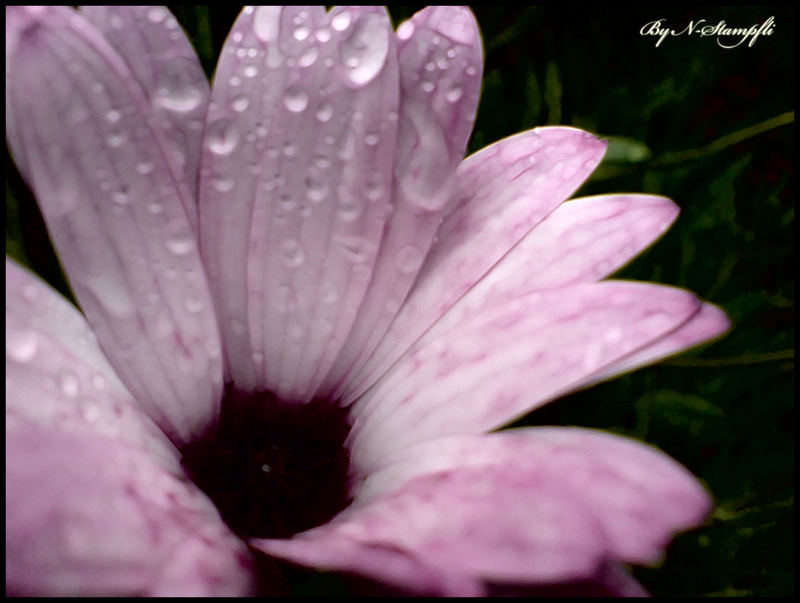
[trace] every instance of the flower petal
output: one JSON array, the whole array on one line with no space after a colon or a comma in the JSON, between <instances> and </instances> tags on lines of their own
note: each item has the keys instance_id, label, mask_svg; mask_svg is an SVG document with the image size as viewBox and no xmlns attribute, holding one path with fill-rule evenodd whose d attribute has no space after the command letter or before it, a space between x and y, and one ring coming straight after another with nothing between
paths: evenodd
<instances>
[{"instance_id":1,"label":"flower petal","mask_svg":"<svg viewBox=\"0 0 800 603\"><path fill-rule=\"evenodd\" d=\"M709 303L703 303L697 312L684 324L674 331L660 338L638 351L621 359L577 385L576 388L584 388L656 362L662 359L707 342L721 336L731 328L731 322L723 310Z\"/></svg>"},{"instance_id":2,"label":"flower petal","mask_svg":"<svg viewBox=\"0 0 800 603\"><path fill-rule=\"evenodd\" d=\"M301 399L308 379L322 362L330 362L349 331L370 278L388 211L398 112L397 57L388 17L383 9L372 7L337 8L326 15L321 7L260 7L243 11L229 35L214 80L201 173L200 198L201 243L215 294L228 363L228 377L243 389L269 389L284 399Z\"/></svg>"},{"instance_id":3,"label":"flower petal","mask_svg":"<svg viewBox=\"0 0 800 603\"><path fill-rule=\"evenodd\" d=\"M355 493L355 503L324 526L299 534L289 541L269 540L259 542L260 548L293 561L358 572L369 547L378 545L409 554L428 567L503 584L554 584L591 579L609 562L651 563L659 560L672 533L692 527L704 519L710 508L709 496L688 471L659 451L639 443L602 432L571 428L531 428L488 435L452 437L429 441L401 451L368 478ZM362 554L336 555L337 549L362 547ZM317 551L312 561L310 550Z\"/></svg>"},{"instance_id":4,"label":"flower petal","mask_svg":"<svg viewBox=\"0 0 800 603\"><path fill-rule=\"evenodd\" d=\"M221 387L221 368L219 340L210 297L194 234L186 210L192 203L187 186L174 171L160 128L150 126L152 115L149 103L124 62L85 18L65 7L15 8L7 12L7 36L14 41L7 57L7 116L11 149L39 203L75 295L118 375L154 420L179 444L203 431L217 414Z\"/></svg>"},{"instance_id":5,"label":"flower petal","mask_svg":"<svg viewBox=\"0 0 800 603\"><path fill-rule=\"evenodd\" d=\"M397 29L401 95L398 137L398 156L395 163L393 192L394 210L388 222L370 285L347 340L329 373L325 375L328 366L323 364L311 385L311 392L325 376L317 395L328 396L342 384L353 367L358 368L377 346L413 284L427 254L452 194L456 170L463 157L472 128L480 90L482 67L482 50L479 30L473 14L464 7L441 6L424 8Z\"/></svg>"},{"instance_id":6,"label":"flower petal","mask_svg":"<svg viewBox=\"0 0 800 603\"><path fill-rule=\"evenodd\" d=\"M176 170L180 172L195 196L196 192L203 124L210 91L209 83L192 45L174 17L166 7L156 6L82 6L81 11L95 26L123 58L150 101L154 115L164 118L163 129L170 146L167 158L177 160ZM193 224L197 222L196 206L192 206L190 218Z\"/></svg>"},{"instance_id":7,"label":"flower petal","mask_svg":"<svg viewBox=\"0 0 800 603\"><path fill-rule=\"evenodd\" d=\"M471 289L450 308L414 345L413 349L434 339L453 326L480 312L532 292L566 286L576 283L597 281L616 271L664 233L678 215L678 207L669 199L647 195L625 194L597 196L571 200L559 206L527 235Z\"/></svg>"},{"instance_id":8,"label":"flower petal","mask_svg":"<svg viewBox=\"0 0 800 603\"><path fill-rule=\"evenodd\" d=\"M701 303L687 291L643 283L604 281L533 293L482 312L408 354L353 406L354 425L348 437L352 468L362 474L375 466L383 455L413 442L448 434L481 432L496 428L570 390L606 367L678 328L696 313Z\"/></svg>"},{"instance_id":9,"label":"flower petal","mask_svg":"<svg viewBox=\"0 0 800 603\"><path fill-rule=\"evenodd\" d=\"M180 473L180 455L165 436L144 413L112 369L83 316L62 297L34 275L6 259L6 424L25 421L72 432L98 434L123 441L127 444L149 452L168 471Z\"/></svg>"},{"instance_id":10,"label":"flower petal","mask_svg":"<svg viewBox=\"0 0 800 603\"><path fill-rule=\"evenodd\" d=\"M247 549L225 527L211 502L195 486L168 473L147 453L122 441L95 434L70 432L55 427L21 421L6 429L6 592L13 595L84 596L248 595L254 587Z\"/></svg>"},{"instance_id":11,"label":"flower petal","mask_svg":"<svg viewBox=\"0 0 800 603\"><path fill-rule=\"evenodd\" d=\"M343 403L350 403L393 364L425 330L441 316L523 237L576 189L598 164L607 144L587 133L573 128L547 127L525 132L500 141L467 158L458 169L453 209L446 217L437 234L438 239L431 249L414 286L386 335L366 363L352 379L343 395Z\"/></svg>"}]
</instances>

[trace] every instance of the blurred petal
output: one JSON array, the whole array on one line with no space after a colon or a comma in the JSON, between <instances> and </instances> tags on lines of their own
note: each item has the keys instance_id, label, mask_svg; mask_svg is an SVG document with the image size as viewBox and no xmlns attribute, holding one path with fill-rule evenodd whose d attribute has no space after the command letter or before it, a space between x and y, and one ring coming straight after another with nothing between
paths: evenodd
<instances>
[{"instance_id":1,"label":"blurred petal","mask_svg":"<svg viewBox=\"0 0 800 603\"><path fill-rule=\"evenodd\" d=\"M165 436L144 413L109 365L84 317L62 297L37 277L7 259L6 266L6 425L14 425L19 421L29 421L45 427L81 434L101 435L119 440L151 454L168 471L180 473L180 455Z\"/></svg>"},{"instance_id":2,"label":"blurred petal","mask_svg":"<svg viewBox=\"0 0 800 603\"><path fill-rule=\"evenodd\" d=\"M203 124L210 91L209 83L192 45L174 17L166 7L156 6L82 6L81 11L97 28L125 61L151 103L153 114L164 118L163 129L171 147L167 157L176 161L175 169L182 174L192 193L196 194ZM193 224L197 223L196 206L192 206L190 218Z\"/></svg>"},{"instance_id":3,"label":"blurred petal","mask_svg":"<svg viewBox=\"0 0 800 603\"><path fill-rule=\"evenodd\" d=\"M228 37L215 75L201 170L200 201L201 245L213 288L227 356L229 375L239 389L270 389L289 401L301 398L310 376L325 362L329 364L344 341L368 285L390 204L390 188L397 126L398 92L397 56L389 20L384 10L376 7L339 8L326 15L321 7L259 7L244 9Z\"/></svg>"},{"instance_id":4,"label":"blurred petal","mask_svg":"<svg viewBox=\"0 0 800 603\"><path fill-rule=\"evenodd\" d=\"M6 430L6 593L19 596L90 596L247 595L254 587L247 550L225 527L211 502L189 482L182 481L166 471L149 454L122 441L95 434L70 432L36 423L18 422Z\"/></svg>"},{"instance_id":5,"label":"blurred petal","mask_svg":"<svg viewBox=\"0 0 800 603\"><path fill-rule=\"evenodd\" d=\"M203 431L217 415L221 388L221 366L218 334L200 255L186 209L193 203L185 182L171 168L170 152L159 128L151 126L153 118L150 104L125 63L97 30L78 13L66 7L16 8L8 9L7 36L15 41L7 58L7 96L8 138L14 157L35 194L75 295L118 375L149 414L178 445Z\"/></svg>"},{"instance_id":6,"label":"blurred petal","mask_svg":"<svg viewBox=\"0 0 800 603\"><path fill-rule=\"evenodd\" d=\"M393 196L395 206L387 225L371 283L349 336L329 374L325 376L328 366L323 365L311 385L313 392L324 375L324 382L317 393L322 396L329 395L344 382L351 369L360 367L380 341L413 284L427 254L452 194L456 170L464 155L477 108L482 72L482 48L478 26L472 13L463 7L426 7L399 27L397 33L401 91L397 157L395 162Z\"/></svg>"},{"instance_id":7,"label":"blurred petal","mask_svg":"<svg viewBox=\"0 0 800 603\"><path fill-rule=\"evenodd\" d=\"M523 237L576 189L598 164L605 149L605 143L584 131L562 127L548 127L528 131L500 141L467 158L458 169L452 210L445 218L414 286L383 340L347 387L342 400L348 404L361 394L404 353L414 341L478 281Z\"/></svg>"},{"instance_id":8,"label":"blurred petal","mask_svg":"<svg viewBox=\"0 0 800 603\"><path fill-rule=\"evenodd\" d=\"M314 565L356 570L367 561L369 547L380 545L414 557L425 564L457 576L475 576L494 583L557 583L596 579L608 561L652 563L660 559L665 545L675 532L698 525L710 510L709 496L688 471L661 452L640 443L593 430L570 428L533 428L488 435L451 437L427 442L402 451L367 478L355 495L355 503L326 525L298 535L289 541L261 540L257 546L273 554L299 563L314 557ZM619 581L617 587L630 593L632 586Z\"/></svg>"},{"instance_id":9,"label":"blurred petal","mask_svg":"<svg viewBox=\"0 0 800 603\"><path fill-rule=\"evenodd\" d=\"M607 281L533 293L487 310L458 325L406 356L353 406L354 425L348 437L353 470L362 474L372 468L387 452L429 438L458 433L477 433L497 428L559 396L604 368L680 327L696 313L701 302L684 290L642 283Z\"/></svg>"}]
</instances>

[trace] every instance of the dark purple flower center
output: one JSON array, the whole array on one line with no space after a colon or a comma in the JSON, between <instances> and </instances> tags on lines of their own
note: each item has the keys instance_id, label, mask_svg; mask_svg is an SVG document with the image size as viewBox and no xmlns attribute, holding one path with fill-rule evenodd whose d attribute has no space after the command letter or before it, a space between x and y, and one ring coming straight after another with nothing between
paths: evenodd
<instances>
[{"instance_id":1,"label":"dark purple flower center","mask_svg":"<svg viewBox=\"0 0 800 603\"><path fill-rule=\"evenodd\" d=\"M213 432L183 448L183 465L194 482L213 500L225 521L234 532L243 537L286 537L326 522L349 503L347 483L349 456L343 444L350 428L346 411L327 400L316 400L306 404L286 404L270 393L242 393L228 386L223 400L219 424Z\"/></svg>"}]
</instances>

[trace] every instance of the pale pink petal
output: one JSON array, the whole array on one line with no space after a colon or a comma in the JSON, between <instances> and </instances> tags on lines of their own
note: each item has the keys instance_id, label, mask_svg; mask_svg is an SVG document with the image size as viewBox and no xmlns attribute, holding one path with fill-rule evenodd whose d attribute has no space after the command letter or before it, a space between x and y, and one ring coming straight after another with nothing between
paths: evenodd
<instances>
[{"instance_id":1,"label":"pale pink petal","mask_svg":"<svg viewBox=\"0 0 800 603\"><path fill-rule=\"evenodd\" d=\"M650 597L645 588L619 563L607 562L600 567L593 576L577 581L541 584L490 583L487 592L488 596L495 597L548 597L552 598L575 597Z\"/></svg>"},{"instance_id":2,"label":"pale pink petal","mask_svg":"<svg viewBox=\"0 0 800 603\"><path fill-rule=\"evenodd\" d=\"M370 547L384 546L453 576L474 576L496 584L556 584L599 579L615 562L650 563L660 561L665 546L675 532L691 528L703 520L710 509L709 495L687 470L661 452L637 442L598 431L572 428L532 428L487 435L461 436L429 441L399 452L355 490L355 502L326 525L285 540L258 540L258 546L274 555L320 567L364 571L380 580L382 570L368 565ZM627 594L644 594L616 572L602 577L609 587Z\"/></svg>"},{"instance_id":3,"label":"pale pink petal","mask_svg":"<svg viewBox=\"0 0 800 603\"><path fill-rule=\"evenodd\" d=\"M678 328L696 313L701 302L684 290L649 284L618 281L603 281L532 293L493 307L454 327L405 357L353 406L354 425L348 438L353 469L362 474L375 466L384 454L415 442L447 434L477 433L497 428L559 396L619 360Z\"/></svg>"},{"instance_id":4,"label":"pale pink petal","mask_svg":"<svg viewBox=\"0 0 800 603\"><path fill-rule=\"evenodd\" d=\"M82 6L81 11L99 30L125 61L151 103L153 115L164 118L162 126L170 146L167 157L176 161L176 169L181 173L195 195L196 191L203 125L209 94L209 83L192 45L174 17L166 7L158 6ZM194 225L197 220L196 207L191 207L190 219Z\"/></svg>"},{"instance_id":5,"label":"pale pink petal","mask_svg":"<svg viewBox=\"0 0 800 603\"><path fill-rule=\"evenodd\" d=\"M605 369L593 375L586 381L577 384L576 388L584 388L615 377L638 368L657 362L662 359L707 342L721 336L731 328L731 322L723 310L709 303L703 303L697 312L684 324L676 330L659 339L642 349L610 365Z\"/></svg>"},{"instance_id":6,"label":"pale pink petal","mask_svg":"<svg viewBox=\"0 0 800 603\"><path fill-rule=\"evenodd\" d=\"M246 7L229 34L214 79L201 172L200 199L201 245L213 286L228 362L228 378L242 389L270 389L285 399L300 399L309 378L324 361L330 363L346 337L370 279L390 201L399 96L396 48L386 11L376 7L337 8L326 15L321 7Z\"/></svg>"},{"instance_id":7,"label":"pale pink petal","mask_svg":"<svg viewBox=\"0 0 800 603\"><path fill-rule=\"evenodd\" d=\"M397 32L401 90L397 157L395 161L393 193L394 210L387 224L372 280L348 339L327 376L323 371L329 367L323 364L310 386L313 392L324 376L324 381L316 393L322 396L329 395L344 382L351 369L360 367L380 341L413 284L440 224L447 202L451 200L457 167L463 158L477 108L482 72L482 48L478 26L471 12L466 8L442 6L425 8L399 27Z\"/></svg>"},{"instance_id":8,"label":"pale pink petal","mask_svg":"<svg viewBox=\"0 0 800 603\"><path fill-rule=\"evenodd\" d=\"M7 259L6 268L6 423L11 426L22 420L69 432L96 434L117 439L149 453L168 471L180 473L180 455L164 434L144 413L112 369L84 318L71 304L37 277Z\"/></svg>"},{"instance_id":9,"label":"pale pink petal","mask_svg":"<svg viewBox=\"0 0 800 603\"><path fill-rule=\"evenodd\" d=\"M178 444L202 432L217 415L221 385L221 359L216 323L195 236L185 209L193 204L187 185L171 168L170 152L159 128L150 127L151 106L127 65L96 29L78 13L66 7L14 8L7 10L7 38L14 40L7 58L7 97L8 137L14 157L35 194L73 290L113 367L146 411Z\"/></svg>"},{"instance_id":10,"label":"pale pink petal","mask_svg":"<svg viewBox=\"0 0 800 603\"><path fill-rule=\"evenodd\" d=\"M566 286L574 283L597 281L616 271L666 231L678 215L678 207L669 199L647 195L626 194L598 196L571 200L560 205L524 238L416 342L412 350L437 337L452 326L479 312L504 302L532 292Z\"/></svg>"},{"instance_id":11,"label":"pale pink petal","mask_svg":"<svg viewBox=\"0 0 800 603\"><path fill-rule=\"evenodd\" d=\"M77 433L21 420L6 430L6 593L11 595L82 596L244 595L252 591L251 561L244 545L224 526L211 502L194 486L168 472L145 451L114 438L88 433Z\"/></svg>"},{"instance_id":12,"label":"pale pink petal","mask_svg":"<svg viewBox=\"0 0 800 603\"><path fill-rule=\"evenodd\" d=\"M583 131L562 127L546 127L525 132L500 141L467 158L458 169L452 210L445 218L414 286L383 340L343 393L343 403L351 402L380 376L413 344L415 340L473 286L521 239L576 189L598 164L606 147L604 142Z\"/></svg>"}]
</instances>

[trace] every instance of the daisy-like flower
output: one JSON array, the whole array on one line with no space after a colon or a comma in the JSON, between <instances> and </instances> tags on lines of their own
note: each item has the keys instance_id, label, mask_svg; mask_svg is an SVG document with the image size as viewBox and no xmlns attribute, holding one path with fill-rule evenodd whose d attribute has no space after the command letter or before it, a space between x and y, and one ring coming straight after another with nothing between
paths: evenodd
<instances>
[{"instance_id":1,"label":"daisy-like flower","mask_svg":"<svg viewBox=\"0 0 800 603\"><path fill-rule=\"evenodd\" d=\"M227 38L210 88L190 43L168 10L149 7L7 8L7 139L14 158L37 199L82 313L31 273L6 260L7 481L6 573L8 594L247 594L271 586L268 559L362 576L413 593L478 595L493 589L580 587L586 592L642 593L623 567L658 562L671 535L703 522L712 503L703 487L682 466L646 445L594 430L556 427L493 431L550 400L716 337L728 327L724 313L687 292L666 286L604 279L662 234L678 214L671 200L645 195L615 194L566 201L602 159L605 142L568 126L539 128L506 138L463 160L478 101L482 67L481 39L473 14L459 7L427 7L394 31L383 8L272 7L244 8Z\"/></svg>"}]
</instances>

